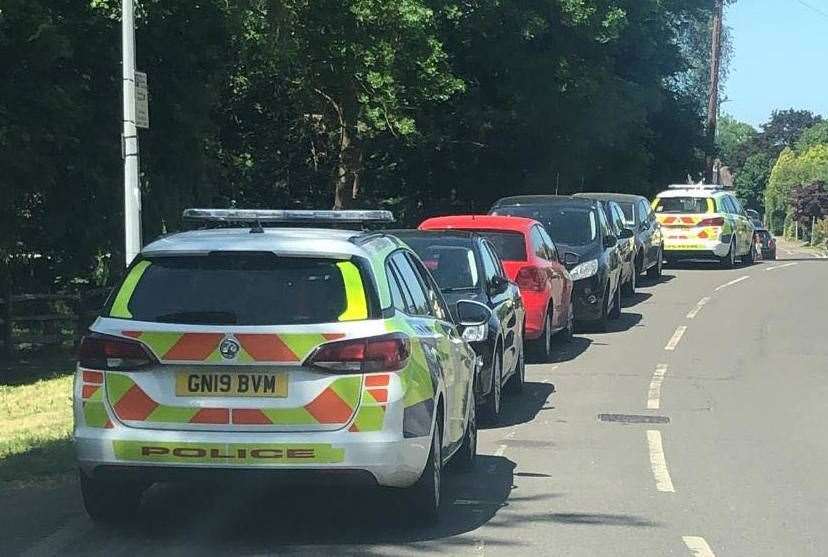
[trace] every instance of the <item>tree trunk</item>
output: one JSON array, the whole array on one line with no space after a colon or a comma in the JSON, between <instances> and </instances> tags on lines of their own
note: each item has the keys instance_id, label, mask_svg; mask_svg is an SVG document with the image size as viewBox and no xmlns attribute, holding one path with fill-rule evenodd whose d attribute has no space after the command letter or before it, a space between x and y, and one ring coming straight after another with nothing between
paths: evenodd
<instances>
[{"instance_id":1,"label":"tree trunk","mask_svg":"<svg viewBox=\"0 0 828 557\"><path fill-rule=\"evenodd\" d=\"M338 159L333 175L334 189L334 210L347 209L358 196L360 191L360 182L363 160L362 148L357 138L352 135L346 122L341 132Z\"/></svg>"}]
</instances>

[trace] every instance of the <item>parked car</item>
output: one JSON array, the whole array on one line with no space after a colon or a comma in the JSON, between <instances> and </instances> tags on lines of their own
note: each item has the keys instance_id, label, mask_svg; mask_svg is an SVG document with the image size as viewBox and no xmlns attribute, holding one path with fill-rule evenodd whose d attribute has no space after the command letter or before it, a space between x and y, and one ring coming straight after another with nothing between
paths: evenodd
<instances>
[{"instance_id":1,"label":"parked car","mask_svg":"<svg viewBox=\"0 0 828 557\"><path fill-rule=\"evenodd\" d=\"M754 226L737 199L730 190L717 185L672 185L669 189L658 194L653 204L659 222L664 232L665 258L669 263L682 259L695 259L714 258L727 268L735 267L737 258L748 265L754 261Z\"/></svg>"},{"instance_id":2,"label":"parked car","mask_svg":"<svg viewBox=\"0 0 828 557\"><path fill-rule=\"evenodd\" d=\"M475 382L476 402L487 418L495 421L500 414L503 386L513 392L521 392L525 376L525 365L523 339L524 307L518 286L509 280L493 245L479 234L461 231L386 230L407 244L420 258L435 279L452 313L456 316L456 304L462 300L470 300L484 304L492 311L486 327L480 330L468 328L463 333L483 362Z\"/></svg>"},{"instance_id":3,"label":"parked car","mask_svg":"<svg viewBox=\"0 0 828 557\"><path fill-rule=\"evenodd\" d=\"M751 221L754 225L756 229L760 229L764 228L764 225L762 217L758 212L758 211L750 209L746 209L745 212L747 216Z\"/></svg>"},{"instance_id":4,"label":"parked car","mask_svg":"<svg viewBox=\"0 0 828 557\"><path fill-rule=\"evenodd\" d=\"M755 231L756 238L758 241L758 248L761 252L762 259L773 260L777 259L777 250L775 238L773 236L766 228L760 228Z\"/></svg>"},{"instance_id":5,"label":"parked car","mask_svg":"<svg viewBox=\"0 0 828 557\"><path fill-rule=\"evenodd\" d=\"M630 194L606 193L579 193L572 196L613 201L619 205L624 214L625 226L633 230L635 237L635 262L636 270L639 275L647 272L649 278L657 278L661 276L664 257L664 247L661 227L648 200L644 197Z\"/></svg>"},{"instance_id":6,"label":"parked car","mask_svg":"<svg viewBox=\"0 0 828 557\"><path fill-rule=\"evenodd\" d=\"M490 212L494 215L521 216L539 221L555 244L570 273L573 284L574 318L580 322L606 331L609 319L617 319L621 313L621 256L618 246L618 238L613 234L606 216L597 201L562 196L541 195L510 197L497 201Z\"/></svg>"},{"instance_id":7,"label":"parked car","mask_svg":"<svg viewBox=\"0 0 828 557\"><path fill-rule=\"evenodd\" d=\"M439 515L444 464L452 460L464 468L474 465L477 437L473 384L477 356L462 336L464 329L481 329L490 319L488 307L472 301L459 302L454 321L432 276L406 244L387 234L332 229L342 223L387 222L391 214L374 212L200 210L186 210L185 218L211 225L239 224L239 228L196 230L167 236L145 246L81 343L74 390L74 445L80 470L80 486L86 510L93 519L104 522L128 520L139 508L142 492L155 481L234 477L257 472L285 478L396 487L414 521L433 522ZM294 222L301 227L314 222L320 229L285 228Z\"/></svg>"},{"instance_id":8,"label":"parked car","mask_svg":"<svg viewBox=\"0 0 828 557\"><path fill-rule=\"evenodd\" d=\"M611 233L618 238L618 247L621 258L621 290L623 295L630 296L635 294L637 274L635 270L635 241L633 231L626 226L623 211L615 201L597 200L600 205L610 226Z\"/></svg>"},{"instance_id":9,"label":"parked car","mask_svg":"<svg viewBox=\"0 0 828 557\"><path fill-rule=\"evenodd\" d=\"M553 350L552 337L557 334L565 341L571 339L574 329L574 314L572 298L573 284L569 273L561 260L563 256L542 225L535 220L515 217L502 217L481 215L439 217L426 220L420 225L420 229L427 230L456 229L473 231L484 237L494 245L503 263L507 276L518 284L525 307L525 320L524 337L535 361L545 362L551 359Z\"/></svg>"}]
</instances>

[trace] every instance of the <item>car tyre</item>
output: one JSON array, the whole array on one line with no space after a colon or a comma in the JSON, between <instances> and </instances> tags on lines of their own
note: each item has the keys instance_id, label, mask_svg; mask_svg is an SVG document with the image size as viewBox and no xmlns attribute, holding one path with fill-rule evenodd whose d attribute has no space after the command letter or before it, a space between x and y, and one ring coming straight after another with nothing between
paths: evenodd
<instances>
[{"instance_id":1,"label":"car tyre","mask_svg":"<svg viewBox=\"0 0 828 557\"><path fill-rule=\"evenodd\" d=\"M85 472L79 469L79 481L84 507L87 513L92 520L99 523L112 525L129 523L137 515L145 485L136 482L114 481L104 480L88 476Z\"/></svg>"},{"instance_id":2,"label":"car tyre","mask_svg":"<svg viewBox=\"0 0 828 557\"><path fill-rule=\"evenodd\" d=\"M757 258L755 251L755 244L751 241L750 247L746 255L742 257L742 263L745 265L753 265Z\"/></svg>"},{"instance_id":3,"label":"car tyre","mask_svg":"<svg viewBox=\"0 0 828 557\"><path fill-rule=\"evenodd\" d=\"M647 274L649 278L653 279L657 279L662 276L663 264L664 258L663 247L660 247L658 254L657 263L648 269Z\"/></svg>"},{"instance_id":4,"label":"car tyre","mask_svg":"<svg viewBox=\"0 0 828 557\"><path fill-rule=\"evenodd\" d=\"M620 318L621 314L621 304L622 306L621 297L621 288L616 288L616 294L614 297L614 301L613 306L609 313L609 319L614 320Z\"/></svg>"},{"instance_id":5,"label":"car tyre","mask_svg":"<svg viewBox=\"0 0 828 557\"><path fill-rule=\"evenodd\" d=\"M525 360L523 352L522 350L516 364L515 372L510 378L507 384L507 389L510 394L518 394L523 392L525 380Z\"/></svg>"},{"instance_id":6,"label":"car tyre","mask_svg":"<svg viewBox=\"0 0 828 557\"><path fill-rule=\"evenodd\" d=\"M571 342L574 335L575 328L574 306L570 300L567 324L565 328L561 330L558 334L559 339L565 342Z\"/></svg>"},{"instance_id":7,"label":"car tyre","mask_svg":"<svg viewBox=\"0 0 828 557\"><path fill-rule=\"evenodd\" d=\"M427 526L436 524L439 519L442 495L442 435L440 421L440 415L438 414L433 433L430 450L425 467L420 477L414 485L407 489L407 495L412 521L420 525Z\"/></svg>"},{"instance_id":8,"label":"car tyre","mask_svg":"<svg viewBox=\"0 0 828 557\"><path fill-rule=\"evenodd\" d=\"M496 422L499 417L502 407L502 355L500 350L496 349L493 356L492 367L492 381L491 390L485 400L483 412L487 420L491 422Z\"/></svg>"},{"instance_id":9,"label":"car tyre","mask_svg":"<svg viewBox=\"0 0 828 557\"><path fill-rule=\"evenodd\" d=\"M622 286L624 296L630 297L634 296L636 291L636 279L637 273L635 268L627 282Z\"/></svg>"},{"instance_id":10,"label":"car tyre","mask_svg":"<svg viewBox=\"0 0 828 557\"><path fill-rule=\"evenodd\" d=\"M543 334L537 339L531 342L531 346L533 358L537 363L545 363L550 361L552 353L552 315L550 311L547 311L545 321Z\"/></svg>"},{"instance_id":11,"label":"car tyre","mask_svg":"<svg viewBox=\"0 0 828 557\"><path fill-rule=\"evenodd\" d=\"M728 254L720 259L721 264L724 268L729 269L735 268L736 264L735 247L733 240L732 239L729 248Z\"/></svg>"},{"instance_id":12,"label":"car tyre","mask_svg":"<svg viewBox=\"0 0 828 557\"><path fill-rule=\"evenodd\" d=\"M609 282L605 288L602 305L602 313L600 318L594 322L596 329L600 332L607 332L608 328L609 314L610 310L609 305L610 304L609 297Z\"/></svg>"},{"instance_id":13,"label":"car tyre","mask_svg":"<svg viewBox=\"0 0 828 557\"><path fill-rule=\"evenodd\" d=\"M477 447L478 437L476 407L472 399L470 399L469 417L463 442L454 459L454 463L459 470L464 471L469 471L473 469L476 463L477 455Z\"/></svg>"}]
</instances>

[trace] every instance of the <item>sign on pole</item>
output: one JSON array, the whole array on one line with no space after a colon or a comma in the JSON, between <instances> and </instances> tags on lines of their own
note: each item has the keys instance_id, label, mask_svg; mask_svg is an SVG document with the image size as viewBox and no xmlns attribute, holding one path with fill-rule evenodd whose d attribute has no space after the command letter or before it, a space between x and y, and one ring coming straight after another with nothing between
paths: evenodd
<instances>
[{"instance_id":1,"label":"sign on pole","mask_svg":"<svg viewBox=\"0 0 828 557\"><path fill-rule=\"evenodd\" d=\"M150 127L148 99L148 89L147 74L142 72L135 71L135 123L136 127L146 129Z\"/></svg>"}]
</instances>

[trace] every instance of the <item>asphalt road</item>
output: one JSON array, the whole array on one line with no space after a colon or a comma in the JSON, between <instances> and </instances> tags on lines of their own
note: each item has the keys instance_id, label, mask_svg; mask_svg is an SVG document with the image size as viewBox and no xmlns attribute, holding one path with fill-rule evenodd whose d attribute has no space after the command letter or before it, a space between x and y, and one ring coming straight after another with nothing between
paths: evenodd
<instances>
[{"instance_id":1,"label":"asphalt road","mask_svg":"<svg viewBox=\"0 0 828 557\"><path fill-rule=\"evenodd\" d=\"M507 399L502 423L481 432L479 465L473 473L448 475L446 516L438 528L411 528L393 503L378 493L333 490L286 493L254 485L216 487L158 486L148 494L140 521L128 529L113 530L93 525L82 512L76 485L71 479L51 486L0 491L0 555L92 554L118 555L271 554L403 555L421 552L449 555L706 556L822 556L828 551L828 261L782 244L779 261L728 270L697 264L667 270L659 284L644 283L607 334L579 334L570 345L559 345L558 363L528 367L525 394Z\"/></svg>"}]
</instances>

